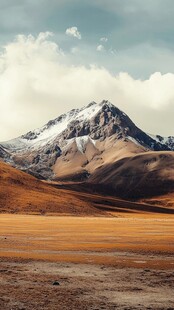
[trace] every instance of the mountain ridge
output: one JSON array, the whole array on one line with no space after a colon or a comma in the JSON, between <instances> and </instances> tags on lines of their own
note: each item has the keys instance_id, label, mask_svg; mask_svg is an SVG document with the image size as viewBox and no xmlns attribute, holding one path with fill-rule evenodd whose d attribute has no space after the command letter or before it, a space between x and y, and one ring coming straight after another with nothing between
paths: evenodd
<instances>
[{"instance_id":1,"label":"mountain ridge","mask_svg":"<svg viewBox=\"0 0 174 310\"><path fill-rule=\"evenodd\" d=\"M147 134L137 127L127 115L107 100L103 100L101 103L91 102L87 106L80 109L74 109L50 121L42 127L29 132L15 139L6 142L0 143L0 155L1 159L17 168L29 173L41 179L82 181L90 179L94 173L106 165L113 164L123 158L134 156L145 152L158 151L170 151L174 149L174 137L170 137L170 142L159 135L155 136Z\"/></svg>"},{"instance_id":2,"label":"mountain ridge","mask_svg":"<svg viewBox=\"0 0 174 310\"><path fill-rule=\"evenodd\" d=\"M67 127L69 121L70 125L72 121L79 121L80 117L83 122L90 119L96 115L101 109L102 112L106 111L106 107L113 111L119 116L128 118L130 122L134 125L134 124L127 115L107 100L103 100L100 104L93 101L86 106L79 109L73 109L68 112L61 115L54 119L49 121L43 126L32 131L27 132L27 133L9 141L1 142L1 146L8 148L8 147L15 150L20 150L24 145L24 141L34 141L38 139L42 141L46 144L47 142L46 138L53 138L61 133L62 134ZM152 139L160 143L167 138L165 138L159 135L155 135L147 134ZM76 132L77 136L82 136L81 131L80 133ZM87 135L90 132L86 131L83 135ZM53 130L53 126L55 126L54 130L50 131L49 130L51 127ZM47 129L45 137L43 134ZM172 139L174 137L170 136L168 138ZM62 125L62 119L65 122ZM54 125L60 125L57 127ZM68 137L69 138L72 136Z\"/></svg>"}]
</instances>

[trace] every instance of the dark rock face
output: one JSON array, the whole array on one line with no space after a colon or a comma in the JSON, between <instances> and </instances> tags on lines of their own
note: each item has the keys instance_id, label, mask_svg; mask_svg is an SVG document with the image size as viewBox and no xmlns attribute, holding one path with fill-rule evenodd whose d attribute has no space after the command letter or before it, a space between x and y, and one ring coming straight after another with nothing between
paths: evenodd
<instances>
[{"instance_id":1,"label":"dark rock face","mask_svg":"<svg viewBox=\"0 0 174 310\"><path fill-rule=\"evenodd\" d=\"M1 158L5 160L9 160L10 159L10 155L4 148L0 146L0 158Z\"/></svg>"},{"instance_id":2,"label":"dark rock face","mask_svg":"<svg viewBox=\"0 0 174 310\"><path fill-rule=\"evenodd\" d=\"M159 142L166 145L170 150L174 150L174 137L173 136L169 136L166 140L165 138L166 141L164 141L164 138L159 135L156 136L156 137Z\"/></svg>"},{"instance_id":3,"label":"dark rock face","mask_svg":"<svg viewBox=\"0 0 174 310\"><path fill-rule=\"evenodd\" d=\"M30 153L31 160L30 158L28 161L28 166L27 163L23 170L25 169L25 171L39 178L40 180L41 178L45 179L49 178L52 174L52 170L51 168L55 163L57 159L57 158L61 156L62 152L60 148L57 144L52 144L54 145L46 145L46 147L44 148L40 148L37 152L37 153L35 151ZM37 155L35 156L36 153Z\"/></svg>"},{"instance_id":4,"label":"dark rock face","mask_svg":"<svg viewBox=\"0 0 174 310\"><path fill-rule=\"evenodd\" d=\"M167 143L166 143L169 148L173 150L174 150L174 137L173 136L169 136L168 139Z\"/></svg>"},{"instance_id":5,"label":"dark rock face","mask_svg":"<svg viewBox=\"0 0 174 310\"><path fill-rule=\"evenodd\" d=\"M152 150L158 151L163 150L172 150L168 145L164 145L156 141L149 136L137 127L136 126L127 115L114 106L110 104L109 105L107 101L103 101L103 104L100 111L92 118L88 120L83 122L77 121L73 121L69 124L67 128L63 133L64 139L71 139L77 137L88 135L93 139L102 141L108 137L113 136L111 135L118 134L118 139L125 138L129 136L135 139L139 144ZM173 144L174 147L174 141Z\"/></svg>"},{"instance_id":6,"label":"dark rock face","mask_svg":"<svg viewBox=\"0 0 174 310\"><path fill-rule=\"evenodd\" d=\"M30 131L26 134L21 136L21 138L28 140L32 140L37 139L40 134L41 133L36 134L35 132Z\"/></svg>"}]
</instances>

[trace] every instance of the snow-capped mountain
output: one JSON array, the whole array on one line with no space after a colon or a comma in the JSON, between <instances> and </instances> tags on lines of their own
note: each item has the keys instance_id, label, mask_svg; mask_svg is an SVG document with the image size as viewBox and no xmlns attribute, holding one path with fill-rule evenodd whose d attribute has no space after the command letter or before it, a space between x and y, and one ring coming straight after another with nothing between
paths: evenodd
<instances>
[{"instance_id":1,"label":"snow-capped mountain","mask_svg":"<svg viewBox=\"0 0 174 310\"><path fill-rule=\"evenodd\" d=\"M174 150L174 138L166 139L159 136L150 136L135 126L135 125L125 113L121 111L108 101L104 100L100 103L91 102L88 106L78 109L74 109L67 113L62 115L55 119L50 121L41 128L31 131L20 137L0 144L0 156L4 161L9 162L14 166L42 178L59 178L82 179L90 176L93 171L107 163L114 162L119 159L134 154L151 151Z\"/></svg>"}]
</instances>

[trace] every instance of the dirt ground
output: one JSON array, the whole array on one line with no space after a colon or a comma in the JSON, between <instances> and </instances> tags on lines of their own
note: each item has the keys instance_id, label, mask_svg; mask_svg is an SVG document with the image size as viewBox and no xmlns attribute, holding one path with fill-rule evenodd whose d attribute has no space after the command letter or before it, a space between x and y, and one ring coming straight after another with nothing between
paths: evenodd
<instances>
[{"instance_id":1,"label":"dirt ground","mask_svg":"<svg viewBox=\"0 0 174 310\"><path fill-rule=\"evenodd\" d=\"M1 261L0 266L1 277L0 280L0 305L1 309L56 309L91 309L95 310L106 309L132 309L153 309L174 309L173 285L174 277L172 270L158 270L138 268L122 268L110 267L103 265L93 265L65 263L35 262L25 262L20 260L16 262L12 261ZM54 281L58 281L59 285L53 285Z\"/></svg>"},{"instance_id":2,"label":"dirt ground","mask_svg":"<svg viewBox=\"0 0 174 310\"><path fill-rule=\"evenodd\" d=\"M0 215L0 309L15 310L65 309L69 310L86 309L91 309L95 310L106 309L142 310L146 309L157 310L174 310L174 296L173 292L174 282L174 219L173 215L122 215L112 218L97 218L15 215Z\"/></svg>"}]
</instances>

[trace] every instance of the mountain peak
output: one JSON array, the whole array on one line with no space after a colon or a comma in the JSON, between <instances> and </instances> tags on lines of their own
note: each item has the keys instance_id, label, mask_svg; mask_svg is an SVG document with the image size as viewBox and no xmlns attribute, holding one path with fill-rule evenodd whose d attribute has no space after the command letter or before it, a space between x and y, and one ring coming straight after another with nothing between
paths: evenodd
<instances>
[{"instance_id":1,"label":"mountain peak","mask_svg":"<svg viewBox=\"0 0 174 310\"><path fill-rule=\"evenodd\" d=\"M113 113L123 117L128 117L125 113L112 103L108 100L102 100L98 105L102 108L100 109L111 111Z\"/></svg>"},{"instance_id":2,"label":"mountain peak","mask_svg":"<svg viewBox=\"0 0 174 310\"><path fill-rule=\"evenodd\" d=\"M39 148L49 144L56 140L58 144L62 145L62 141L67 141L73 138L85 136L90 136L94 140L103 140L115 134L118 139L129 137L135 138L140 144L151 146L152 144L156 144L155 139L150 138L150 142L143 143L144 139L140 133L140 131L125 113L123 112L108 100L105 99L98 103L93 101L80 109L73 109L70 111L61 115L55 119L50 121L42 127L29 132L14 140L2 144L1 146L12 151L24 150L26 147L32 149L36 147Z\"/></svg>"},{"instance_id":3,"label":"mountain peak","mask_svg":"<svg viewBox=\"0 0 174 310\"><path fill-rule=\"evenodd\" d=\"M103 100L98 104L101 105L104 106L102 105L115 106L108 100L104 100L106 99Z\"/></svg>"},{"instance_id":4,"label":"mountain peak","mask_svg":"<svg viewBox=\"0 0 174 310\"><path fill-rule=\"evenodd\" d=\"M5 161L11 162L14 166L24 170L29 171L35 175L37 174L47 178L54 175L54 169L56 169L56 174L61 174L69 173L69 169L73 167L74 173L79 173L79 168L86 177L91 170L103 165L108 157L108 149L113 153L111 157L114 161L115 156L121 152L122 148L131 152L136 152L152 150L170 150L174 148L173 142L168 143L168 140L158 136L155 138L146 134L135 125L128 116L108 100L103 100L97 104L94 100L86 106L79 109L73 109L50 121L42 127L29 132L20 137L4 143L0 144L0 157Z\"/></svg>"},{"instance_id":5,"label":"mountain peak","mask_svg":"<svg viewBox=\"0 0 174 310\"><path fill-rule=\"evenodd\" d=\"M93 101L91 102L86 106L83 107L83 109L88 108L92 106L99 104L94 101Z\"/></svg>"},{"instance_id":6,"label":"mountain peak","mask_svg":"<svg viewBox=\"0 0 174 310\"><path fill-rule=\"evenodd\" d=\"M97 107L97 106L101 108L104 106L113 107L115 107L114 103L113 105L109 100L103 99L105 100L101 100L103 101L96 103L98 102L93 101L88 104L88 105L83 107L82 109L84 110L89 108L92 107Z\"/></svg>"}]
</instances>

